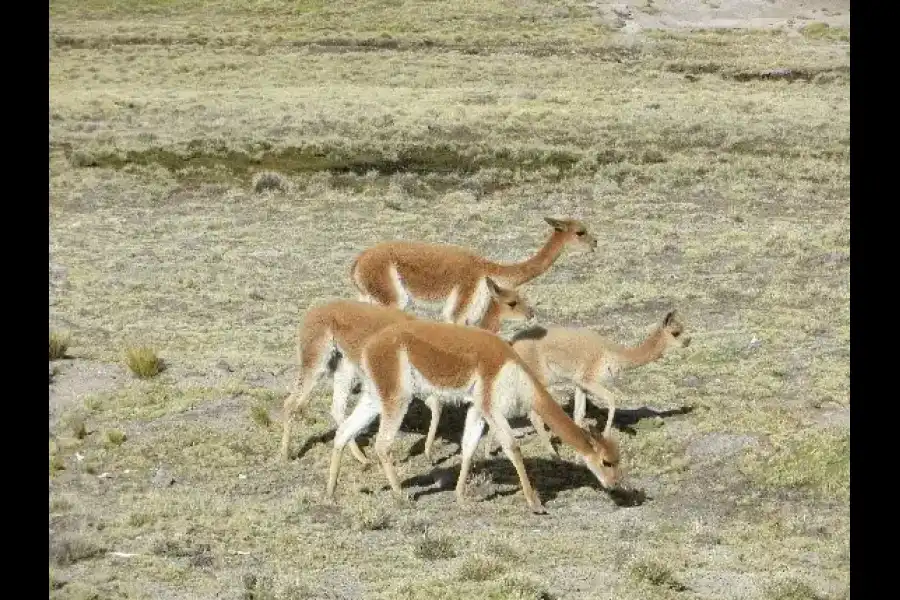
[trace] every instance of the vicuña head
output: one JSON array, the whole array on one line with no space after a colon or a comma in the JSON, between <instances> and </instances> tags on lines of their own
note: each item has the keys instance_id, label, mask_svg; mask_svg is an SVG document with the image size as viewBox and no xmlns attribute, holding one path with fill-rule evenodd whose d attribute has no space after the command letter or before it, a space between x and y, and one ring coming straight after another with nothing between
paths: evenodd
<instances>
[{"instance_id":1,"label":"vicu\u00f1a head","mask_svg":"<svg viewBox=\"0 0 900 600\"><path fill-rule=\"evenodd\" d=\"M611 433L612 418L608 418L605 430L601 432L590 426L585 429L593 451L590 455L581 455L588 468L606 489L615 489L621 479L622 473L618 443Z\"/></svg>"},{"instance_id":2,"label":"vicu\u00f1a head","mask_svg":"<svg viewBox=\"0 0 900 600\"><path fill-rule=\"evenodd\" d=\"M512 288L506 288L499 286L491 277L486 277L485 281L492 297L496 303L498 313L497 317L501 320L506 321L531 321L534 317L534 311L524 296L519 290Z\"/></svg>"},{"instance_id":3,"label":"vicu\u00f1a head","mask_svg":"<svg viewBox=\"0 0 900 600\"><path fill-rule=\"evenodd\" d=\"M585 224L579 220L573 219L560 219L549 217L545 217L545 221L554 228L557 234L562 234L564 243L573 247L592 252L597 248L597 241L595 237L589 233Z\"/></svg>"},{"instance_id":4,"label":"vicu\u00f1a head","mask_svg":"<svg viewBox=\"0 0 900 600\"><path fill-rule=\"evenodd\" d=\"M689 346L691 341L691 337L685 334L685 327L675 309L666 314L662 322L661 330L668 348L685 348Z\"/></svg>"}]
</instances>

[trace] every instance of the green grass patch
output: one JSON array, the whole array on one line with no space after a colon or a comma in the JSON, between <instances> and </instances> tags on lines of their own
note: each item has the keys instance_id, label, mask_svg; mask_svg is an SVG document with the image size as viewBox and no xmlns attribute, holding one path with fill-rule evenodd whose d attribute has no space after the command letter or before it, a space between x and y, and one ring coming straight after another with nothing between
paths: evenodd
<instances>
[{"instance_id":1,"label":"green grass patch","mask_svg":"<svg viewBox=\"0 0 900 600\"><path fill-rule=\"evenodd\" d=\"M120 446L126 441L127 437L125 433L119 430L115 429L111 429L106 431L106 441L110 446L115 447Z\"/></svg>"},{"instance_id":2,"label":"green grass patch","mask_svg":"<svg viewBox=\"0 0 900 600\"><path fill-rule=\"evenodd\" d=\"M796 437L784 439L777 448L766 453L752 452L742 458L742 470L760 484L771 489L806 490L822 497L838 500L849 500L850 478L850 431L811 430L803 433Z\"/></svg>"},{"instance_id":3,"label":"green grass patch","mask_svg":"<svg viewBox=\"0 0 900 600\"><path fill-rule=\"evenodd\" d=\"M850 42L850 33L847 29L840 27L832 27L823 22L815 22L807 25L800 29L801 34L805 37L810 39L836 41L846 42Z\"/></svg>"}]
</instances>

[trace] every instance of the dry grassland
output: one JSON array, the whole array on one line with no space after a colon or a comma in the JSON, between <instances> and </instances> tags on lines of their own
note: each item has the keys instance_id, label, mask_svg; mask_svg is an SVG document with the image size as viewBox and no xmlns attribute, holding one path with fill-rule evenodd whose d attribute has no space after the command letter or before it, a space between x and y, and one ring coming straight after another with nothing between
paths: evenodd
<instances>
[{"instance_id":1,"label":"dry grassland","mask_svg":"<svg viewBox=\"0 0 900 600\"><path fill-rule=\"evenodd\" d=\"M291 598L752 598L792 600L849 598L849 38L847 30L815 23L763 29L629 31L605 4L569 1L166 1L52 0L50 7L50 596L54 598L286 599ZM566 448L562 464L547 456L526 419L516 423L530 473L550 515L528 514L512 467L502 454L475 464L472 490L480 500L462 509L453 501L463 409L445 411L435 448L442 460L433 468L421 454L429 411L416 402L398 439L399 472L416 501L393 502L378 465L365 470L346 456L336 503L322 500L331 441L330 386L322 386L295 431L295 461L277 465L281 405L295 374L293 336L301 314L313 303L352 295L349 262L363 247L389 237L465 244L499 260L522 260L549 235L543 215L580 217L600 241L596 254L566 254L550 271L524 288L541 322L590 326L623 343L635 343L671 308L679 309L693 338L692 346L624 376L618 422L628 483L646 495L636 506L618 505ZM675 3L630 3L650 18ZM552 390L570 402L572 389Z\"/></svg>"}]
</instances>

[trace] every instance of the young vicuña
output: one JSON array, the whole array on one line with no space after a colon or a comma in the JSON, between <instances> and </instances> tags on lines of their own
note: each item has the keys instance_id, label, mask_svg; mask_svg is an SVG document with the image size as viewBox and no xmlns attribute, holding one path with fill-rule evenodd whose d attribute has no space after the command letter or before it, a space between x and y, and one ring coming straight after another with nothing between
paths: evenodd
<instances>
[{"instance_id":1,"label":"young vicu\u00f1a","mask_svg":"<svg viewBox=\"0 0 900 600\"><path fill-rule=\"evenodd\" d=\"M351 278L360 293L360 299L378 304L405 309L412 303L425 304L442 303L443 320L464 325L475 325L491 296L485 282L489 276L502 287L516 288L546 272L553 264L567 245L593 251L598 244L581 221L570 219L557 219L546 217L546 221L553 227L553 231L545 244L534 256L520 263L508 264L497 263L459 246L407 241L386 241L373 246L360 253L351 266Z\"/></svg>"},{"instance_id":2,"label":"young vicu\u00f1a","mask_svg":"<svg viewBox=\"0 0 900 600\"><path fill-rule=\"evenodd\" d=\"M576 423L583 427L586 410L586 401L589 393L595 398L590 401L597 407L595 399L603 399L608 406L606 429L610 429L614 416L616 401L608 386L613 386L621 373L660 359L670 348L686 348L691 341L677 312L673 310L667 313L640 344L633 346L624 346L611 341L591 329L562 327L533 327L516 333L510 341L513 348L545 385L563 382L575 384L575 401L573 416ZM553 448L548 434L539 422L532 421L538 434L546 446ZM490 453L493 447L491 436L492 431L487 434L486 452Z\"/></svg>"},{"instance_id":3,"label":"young vicu\u00f1a","mask_svg":"<svg viewBox=\"0 0 900 600\"><path fill-rule=\"evenodd\" d=\"M390 325L374 334L364 346L361 357L364 380L362 395L355 409L336 431L326 496L333 498L344 446L380 415L380 422L374 449L394 493L402 497L403 493L392 462L390 448L415 392L461 397L469 403L461 445L462 463L456 490L457 501L465 501L464 492L474 453L486 422L499 439L506 454L516 468L527 504L534 512L543 512L540 500L528 478L521 453L506 416L521 411L533 411L566 443L574 447L590 470L605 487L616 487L620 474L618 445L609 428L600 434L578 427L549 394L538 378L504 339L483 329L425 320L411 320Z\"/></svg>"},{"instance_id":4,"label":"young vicu\u00f1a","mask_svg":"<svg viewBox=\"0 0 900 600\"><path fill-rule=\"evenodd\" d=\"M292 394L285 400L283 414L283 433L280 455L283 460L288 460L291 428L295 414L303 410L310 400L312 391L324 375L329 372L333 374L333 393L331 415L336 425L340 425L346 416L347 404L354 383L358 380L360 355L363 345L375 332L391 324L416 318L411 314L398 309L349 300L337 300L309 309L297 330L297 355L299 370ZM499 331L501 320L527 320L533 318L533 311L524 297L518 291L500 288L488 277L486 284L491 295L483 314L479 316L479 326L494 332ZM425 401L433 414L425 444L430 450L436 431L442 407L437 398L429 396ZM354 441L350 441L351 452L356 459L365 464L368 460Z\"/></svg>"}]
</instances>

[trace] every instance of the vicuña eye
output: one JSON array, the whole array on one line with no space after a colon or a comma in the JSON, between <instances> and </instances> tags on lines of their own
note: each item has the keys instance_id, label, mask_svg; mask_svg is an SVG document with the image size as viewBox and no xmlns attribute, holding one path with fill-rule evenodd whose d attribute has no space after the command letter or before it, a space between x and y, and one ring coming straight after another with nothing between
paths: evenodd
<instances>
[{"instance_id":1,"label":"vicu\u00f1a eye","mask_svg":"<svg viewBox=\"0 0 900 600\"><path fill-rule=\"evenodd\" d=\"M507 304L512 308L514 308L517 306L518 302L517 301L513 301Z\"/></svg>"},{"instance_id":2,"label":"vicu\u00f1a eye","mask_svg":"<svg viewBox=\"0 0 900 600\"><path fill-rule=\"evenodd\" d=\"M681 332L679 331L671 333L673 334L671 335L676 338L680 336L681 334Z\"/></svg>"},{"instance_id":3,"label":"vicu\u00f1a eye","mask_svg":"<svg viewBox=\"0 0 900 600\"><path fill-rule=\"evenodd\" d=\"M578 236L582 236L586 235L586 231L579 231L575 234Z\"/></svg>"},{"instance_id":4,"label":"vicu\u00f1a eye","mask_svg":"<svg viewBox=\"0 0 900 600\"><path fill-rule=\"evenodd\" d=\"M606 460L602 460L601 463L603 466L609 468L614 466L614 464L613 463Z\"/></svg>"}]
</instances>

